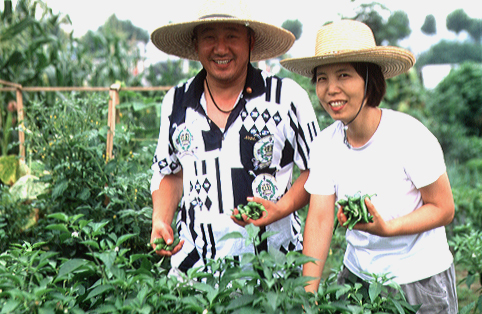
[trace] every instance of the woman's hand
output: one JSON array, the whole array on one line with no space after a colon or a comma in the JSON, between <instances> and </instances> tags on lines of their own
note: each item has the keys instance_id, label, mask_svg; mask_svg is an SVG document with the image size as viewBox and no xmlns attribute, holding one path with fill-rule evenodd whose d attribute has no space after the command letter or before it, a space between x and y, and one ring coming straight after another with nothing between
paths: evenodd
<instances>
[{"instance_id":1,"label":"woman's hand","mask_svg":"<svg viewBox=\"0 0 482 314\"><path fill-rule=\"evenodd\" d=\"M363 222L359 222L354 225L353 229L367 232L375 235L382 236L389 236L388 229L389 227L387 223L378 212L373 204L367 196L364 200L368 212L372 217L372 222L367 223ZM341 227L347 221L347 217L343 212L343 208L341 205L337 213L337 218ZM346 228L349 226L345 226Z\"/></svg>"}]
</instances>

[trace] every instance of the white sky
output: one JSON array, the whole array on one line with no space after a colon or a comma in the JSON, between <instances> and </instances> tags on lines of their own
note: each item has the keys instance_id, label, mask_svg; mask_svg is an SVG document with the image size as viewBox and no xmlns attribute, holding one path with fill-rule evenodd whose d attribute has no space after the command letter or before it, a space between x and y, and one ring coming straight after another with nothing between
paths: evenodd
<instances>
[{"instance_id":1,"label":"white sky","mask_svg":"<svg viewBox=\"0 0 482 314\"><path fill-rule=\"evenodd\" d=\"M71 19L75 37L81 37L88 29L95 30L105 22L110 15L115 14L119 20L129 20L136 26L145 29L150 33L155 29L170 22L181 22L188 17L196 17L198 0L83 0L79 1L65 0L44 0L54 12L68 14ZM341 13L346 17L352 16L353 8L361 4L375 2L368 0L356 0L352 2L348 0L319 1L313 0L298 0L284 1L262 0L245 0L253 10L253 18L279 26L288 19L298 19L303 25L303 34L289 52L294 58L314 55L314 45L317 29L327 21L339 19ZM424 0L378 0L392 11L401 10L408 14L412 31L410 38L400 43L403 47L409 49L416 55L428 49L432 45L444 38L451 40L458 38L455 34L446 30L445 23L447 15L457 9L462 8L471 18L482 18L482 12L479 1L469 0L464 0L436 2ZM437 30L437 35L433 36L424 35L420 30L428 14L433 14L436 20ZM147 48L148 56L163 58L162 53L149 44ZM460 34L458 39L464 39L467 34Z\"/></svg>"}]
</instances>

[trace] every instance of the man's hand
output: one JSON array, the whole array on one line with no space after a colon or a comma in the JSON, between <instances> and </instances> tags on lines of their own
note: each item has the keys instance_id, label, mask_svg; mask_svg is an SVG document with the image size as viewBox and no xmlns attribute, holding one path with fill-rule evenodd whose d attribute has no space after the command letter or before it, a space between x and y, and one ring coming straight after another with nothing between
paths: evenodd
<instances>
[{"instance_id":1,"label":"man's hand","mask_svg":"<svg viewBox=\"0 0 482 314\"><path fill-rule=\"evenodd\" d=\"M172 246L174 242L174 234L173 230L170 225L160 221L156 222L153 222L153 226L151 234L151 239L150 243L154 251L157 245L155 242L161 241L158 239L163 239L165 243L168 247L164 249L158 250L155 253L161 256L171 256L175 254L180 251L184 243L184 240L181 240L178 244L173 247Z\"/></svg>"}]
</instances>

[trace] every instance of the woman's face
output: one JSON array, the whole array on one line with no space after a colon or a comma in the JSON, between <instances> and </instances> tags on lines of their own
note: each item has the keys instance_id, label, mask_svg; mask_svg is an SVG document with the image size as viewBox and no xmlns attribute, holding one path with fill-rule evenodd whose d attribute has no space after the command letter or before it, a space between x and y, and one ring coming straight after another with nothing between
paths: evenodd
<instances>
[{"instance_id":1,"label":"woman's face","mask_svg":"<svg viewBox=\"0 0 482 314\"><path fill-rule=\"evenodd\" d=\"M345 123L350 122L356 115L364 99L365 85L364 79L359 75L351 64L347 63L338 63L320 66L316 70L316 92L322 106L331 117L336 120L340 120Z\"/></svg>"}]
</instances>

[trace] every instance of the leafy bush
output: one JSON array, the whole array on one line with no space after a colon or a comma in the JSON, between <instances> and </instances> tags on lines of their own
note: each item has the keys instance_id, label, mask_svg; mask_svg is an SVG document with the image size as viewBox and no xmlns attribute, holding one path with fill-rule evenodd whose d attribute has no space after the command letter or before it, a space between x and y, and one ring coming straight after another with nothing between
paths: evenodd
<instances>
[{"instance_id":1,"label":"leafy bush","mask_svg":"<svg viewBox=\"0 0 482 314\"><path fill-rule=\"evenodd\" d=\"M130 246L141 251L145 249L145 244L150 234L151 219L150 214L151 198L149 188L150 171L148 171L153 153L154 146L148 146L133 152L129 147L132 134L129 125L117 124L114 144L114 158L106 162L105 144L107 131L105 110L108 99L97 94L87 98L79 98L75 96L51 106L47 106L42 103L36 103L29 106L26 124L27 130L27 144L31 154L30 158L42 161L44 173L40 180L49 185L49 190L34 201L33 206L39 209L39 217L43 218L54 212L62 212L68 215L82 214L97 222L109 221L108 230L118 234L133 233L143 237L129 239ZM30 234L47 238L51 235L41 228L48 220L40 219L37 229L29 230ZM73 246L57 243L59 250L69 251L70 257L86 253Z\"/></svg>"},{"instance_id":2,"label":"leafy bush","mask_svg":"<svg viewBox=\"0 0 482 314\"><path fill-rule=\"evenodd\" d=\"M335 279L341 264L345 244L343 230L338 229L333 238L329 264L334 267L322 282L316 294L307 293L303 288L309 278L301 277L301 265L312 260L298 252L283 254L277 251L261 252L245 255L239 260L228 258L210 261L205 268L192 269L186 274L177 274L168 268L169 263L152 252L149 245L152 209L149 188L149 167L155 146L132 146L133 126L119 123L115 135L114 158L106 162L105 156L106 120L106 98L98 95L79 99L75 96L51 106L32 104L27 108L27 141L29 158L42 161L39 172L42 182L48 184L48 191L29 202L13 198L5 187L0 198L0 243L4 253L0 255L0 305L3 312L28 313L236 313L415 313L416 308L408 305L398 287L390 283L388 277L373 274L373 281L367 286L357 284L337 285ZM38 211L38 223L28 229L22 228L33 207ZM246 227L249 235L248 242L259 242L257 227L250 225ZM240 237L238 233L227 237Z\"/></svg>"},{"instance_id":3,"label":"leafy bush","mask_svg":"<svg viewBox=\"0 0 482 314\"><path fill-rule=\"evenodd\" d=\"M482 102L482 92L479 85L482 79L482 68L480 64L472 63L464 63L451 71L447 77L438 84L431 100L428 104L428 108L431 113L441 125L445 124L450 125L460 125L464 127L468 136L480 136L482 127L482 110L480 105Z\"/></svg>"},{"instance_id":4,"label":"leafy bush","mask_svg":"<svg viewBox=\"0 0 482 314\"><path fill-rule=\"evenodd\" d=\"M68 216L62 213L57 213L47 216L52 223L46 226L47 230L56 231L55 240L65 244L81 247L90 253L83 257L69 258L51 249L51 241L32 243L15 244L0 256L0 301L2 312L29 313L229 313L375 313L383 312L415 313L414 309L406 303L396 288L393 294L387 293L381 282L374 281L368 290L363 290L360 284L339 286L333 283L333 278L323 282L317 294L306 293L303 286L308 278L300 276L300 265L313 260L294 251L285 255L278 251L262 252L258 254L245 254L239 261L228 258L208 262L207 271L200 269L191 269L187 274L167 275L167 270L162 268L152 252L127 255L130 250L125 244L136 234L124 234L120 236L106 232L109 222L100 223L84 219L84 215ZM259 229L250 224L247 228L249 236L247 242L257 243L263 240L257 237ZM238 237L240 234L231 234L227 237Z\"/></svg>"},{"instance_id":5,"label":"leafy bush","mask_svg":"<svg viewBox=\"0 0 482 314\"><path fill-rule=\"evenodd\" d=\"M469 223L455 228L456 235L451 239L450 244L455 250L455 263L467 270L468 275L459 282L461 283L465 283L469 289L478 279L479 288L477 289L479 296L477 300L470 303L461 309L459 313L469 313L470 310L473 313L482 313L482 288L479 287L482 286L482 231L478 230L474 230L474 226Z\"/></svg>"}]
</instances>

